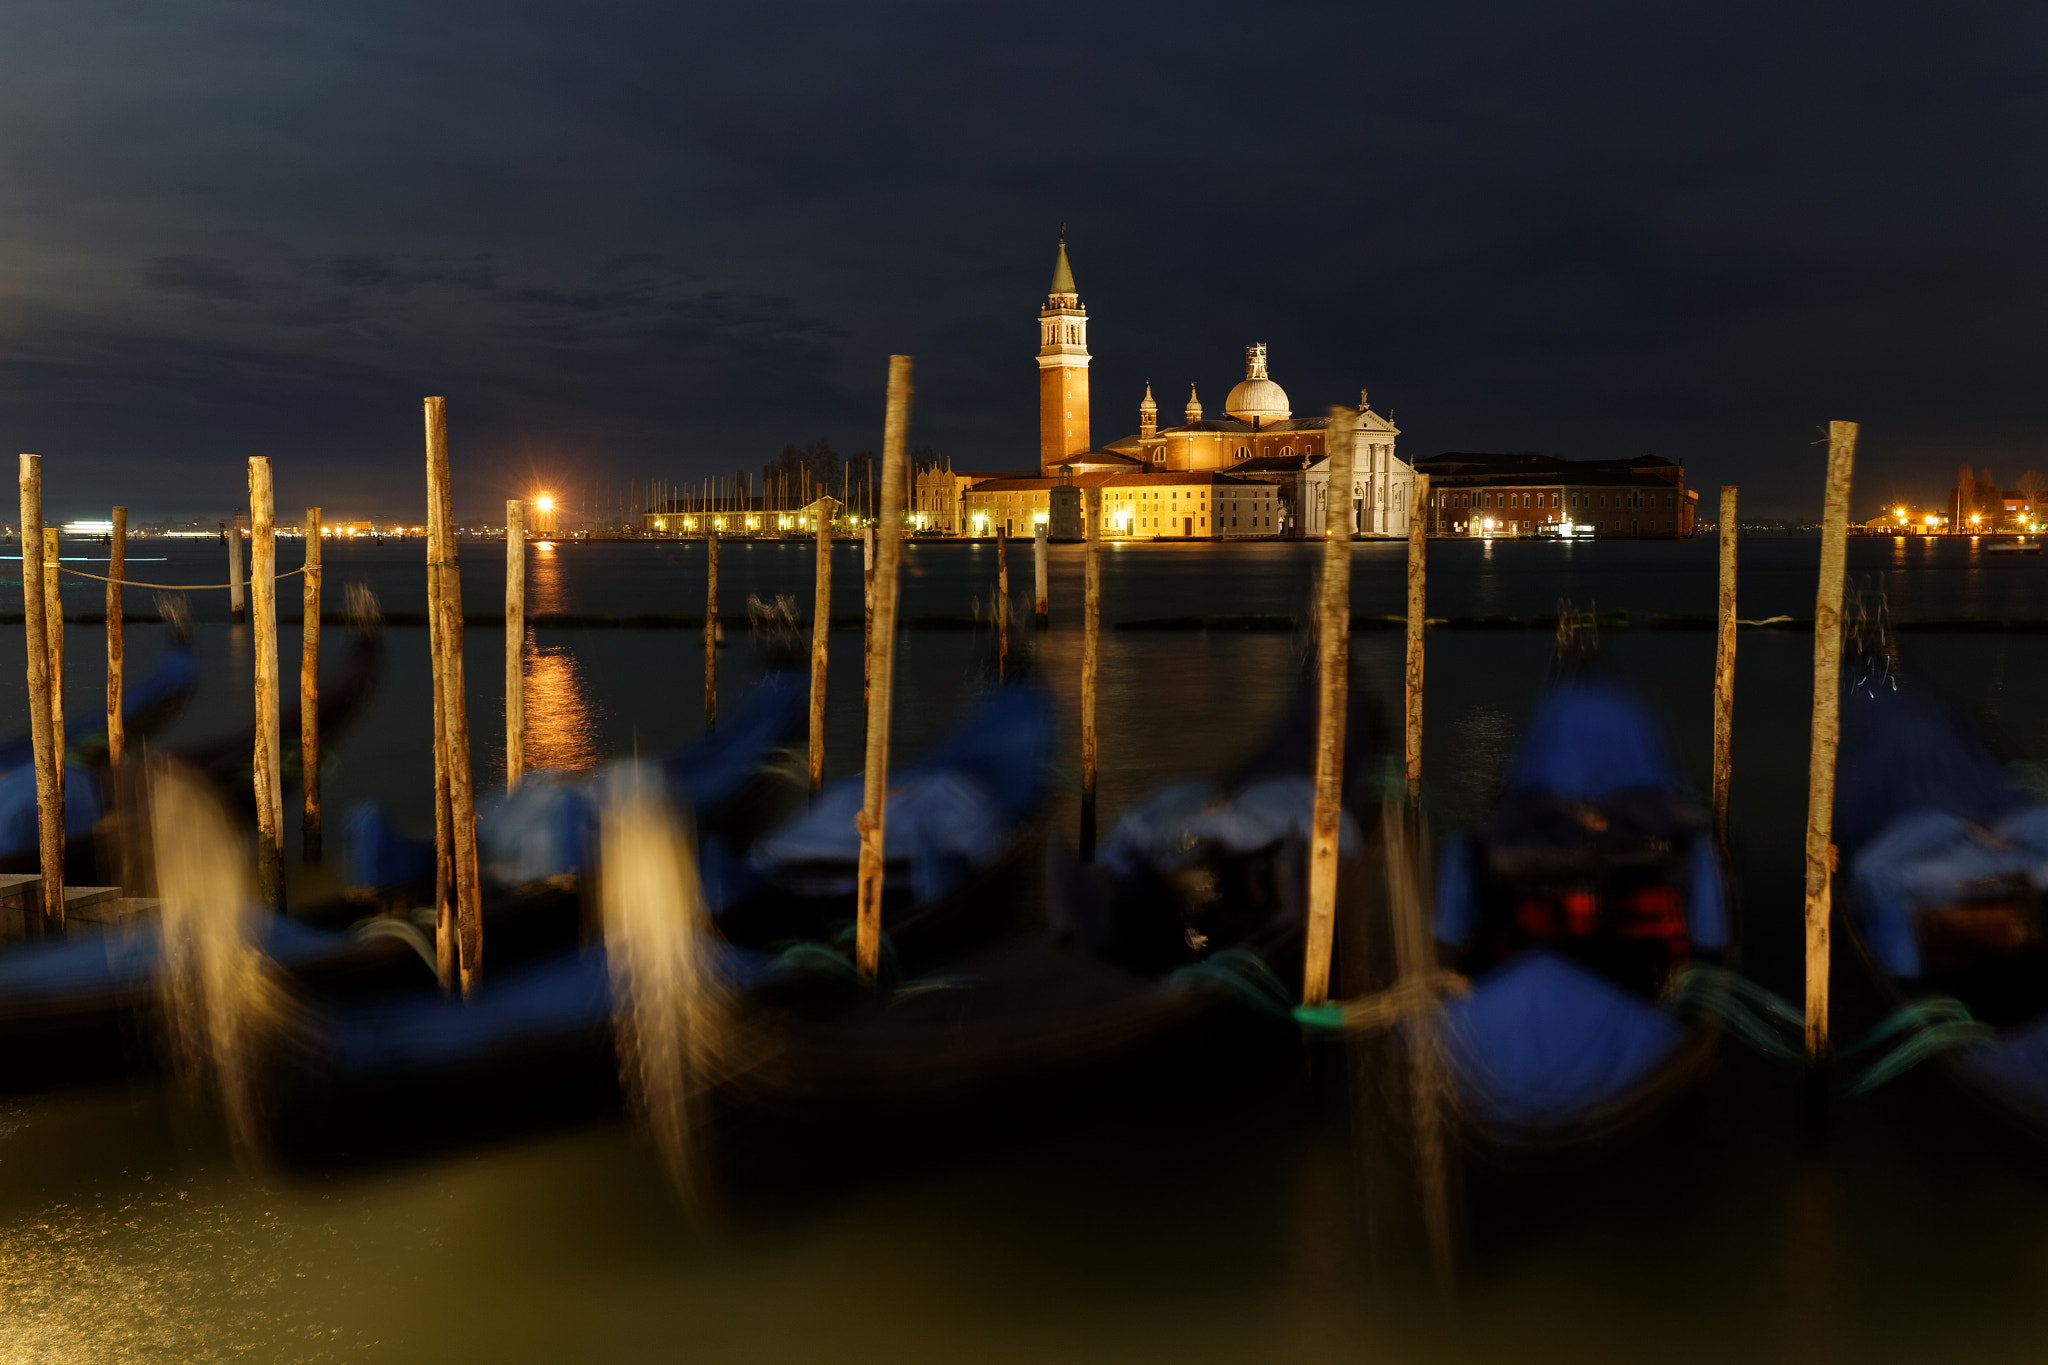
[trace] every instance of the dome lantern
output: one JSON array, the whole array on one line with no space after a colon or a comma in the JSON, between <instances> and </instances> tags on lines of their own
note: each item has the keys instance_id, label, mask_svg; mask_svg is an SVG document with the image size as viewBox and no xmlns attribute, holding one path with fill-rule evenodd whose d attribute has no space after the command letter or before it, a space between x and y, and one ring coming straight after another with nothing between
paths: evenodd
<instances>
[{"instance_id":1,"label":"dome lantern","mask_svg":"<svg viewBox=\"0 0 2048 1365\"><path fill-rule=\"evenodd\" d=\"M1268 377L1265 343L1256 343L1246 348L1246 378L1231 390L1226 399L1225 409L1229 416L1241 421L1259 423L1288 419L1292 413L1285 390Z\"/></svg>"}]
</instances>

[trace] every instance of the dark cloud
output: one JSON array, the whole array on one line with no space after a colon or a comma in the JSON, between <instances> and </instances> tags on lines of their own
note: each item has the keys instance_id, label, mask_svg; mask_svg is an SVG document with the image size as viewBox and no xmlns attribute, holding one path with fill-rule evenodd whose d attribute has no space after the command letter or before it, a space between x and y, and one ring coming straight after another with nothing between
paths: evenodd
<instances>
[{"instance_id":1,"label":"dark cloud","mask_svg":"<svg viewBox=\"0 0 2048 1365\"><path fill-rule=\"evenodd\" d=\"M167 293L186 295L199 299L250 302L256 299L256 287L248 277L224 261L198 256L166 256L151 260L143 271L143 281L149 288Z\"/></svg>"},{"instance_id":2,"label":"dark cloud","mask_svg":"<svg viewBox=\"0 0 2048 1365\"><path fill-rule=\"evenodd\" d=\"M541 462L616 479L754 467L788 441L874 442L887 353L919 356L918 438L978 465L1031 463L1036 445L1031 328L1062 219L1091 315L1097 438L1130 430L1146 378L1173 412L1193 380L1215 406L1256 339L1302 410L1370 388L1403 425L1405 452L1498 448L1683 456L1701 482L1739 481L1759 510L1806 511L1818 500L1813 427L1843 415L1866 423L1862 487L1874 496L1931 496L1956 462L2048 466L2035 334L2044 309L2044 11L2015 6L1445 3L1397 7L765 3L745 6L366 1L324 10L186 1L138 9L95 0L21 0L0 41L6 271L0 298L0 390L21 447L93 469L119 470L132 503L227 505L240 493L242 456L270 452L357 498L415 498L418 396L446 392L477 507Z\"/></svg>"}]
</instances>

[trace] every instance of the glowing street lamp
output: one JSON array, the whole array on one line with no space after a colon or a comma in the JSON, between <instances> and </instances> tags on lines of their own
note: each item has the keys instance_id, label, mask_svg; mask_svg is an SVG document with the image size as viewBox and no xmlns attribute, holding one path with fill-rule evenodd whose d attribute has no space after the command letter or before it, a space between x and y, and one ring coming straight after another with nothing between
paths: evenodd
<instances>
[{"instance_id":1,"label":"glowing street lamp","mask_svg":"<svg viewBox=\"0 0 2048 1365\"><path fill-rule=\"evenodd\" d=\"M529 529L532 533L542 536L553 535L556 530L555 514L556 502L552 495L544 490L535 494L531 500L533 515Z\"/></svg>"}]
</instances>

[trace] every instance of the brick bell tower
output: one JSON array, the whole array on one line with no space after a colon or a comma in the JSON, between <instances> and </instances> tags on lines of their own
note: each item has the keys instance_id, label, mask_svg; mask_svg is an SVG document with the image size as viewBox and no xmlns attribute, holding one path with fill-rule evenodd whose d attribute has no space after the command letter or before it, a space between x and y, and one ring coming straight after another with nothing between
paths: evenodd
<instances>
[{"instance_id":1,"label":"brick bell tower","mask_svg":"<svg viewBox=\"0 0 2048 1365\"><path fill-rule=\"evenodd\" d=\"M1086 342L1087 316L1077 293L1067 254L1063 223L1049 297L1040 314L1040 347L1037 359L1040 376L1041 473L1055 476L1061 463L1090 449L1088 352Z\"/></svg>"}]
</instances>

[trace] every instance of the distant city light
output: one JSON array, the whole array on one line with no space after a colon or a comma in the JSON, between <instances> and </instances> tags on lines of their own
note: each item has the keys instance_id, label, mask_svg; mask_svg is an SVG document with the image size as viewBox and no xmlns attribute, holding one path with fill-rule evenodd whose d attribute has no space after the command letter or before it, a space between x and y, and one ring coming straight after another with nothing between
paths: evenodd
<instances>
[{"instance_id":1,"label":"distant city light","mask_svg":"<svg viewBox=\"0 0 2048 1365\"><path fill-rule=\"evenodd\" d=\"M535 503L537 510L544 513L554 510L555 502L550 494L542 493L536 498Z\"/></svg>"},{"instance_id":2,"label":"distant city light","mask_svg":"<svg viewBox=\"0 0 2048 1365\"><path fill-rule=\"evenodd\" d=\"M63 532L76 535L87 535L110 534L113 529L113 523L109 520L79 520L65 523L61 528Z\"/></svg>"}]
</instances>

